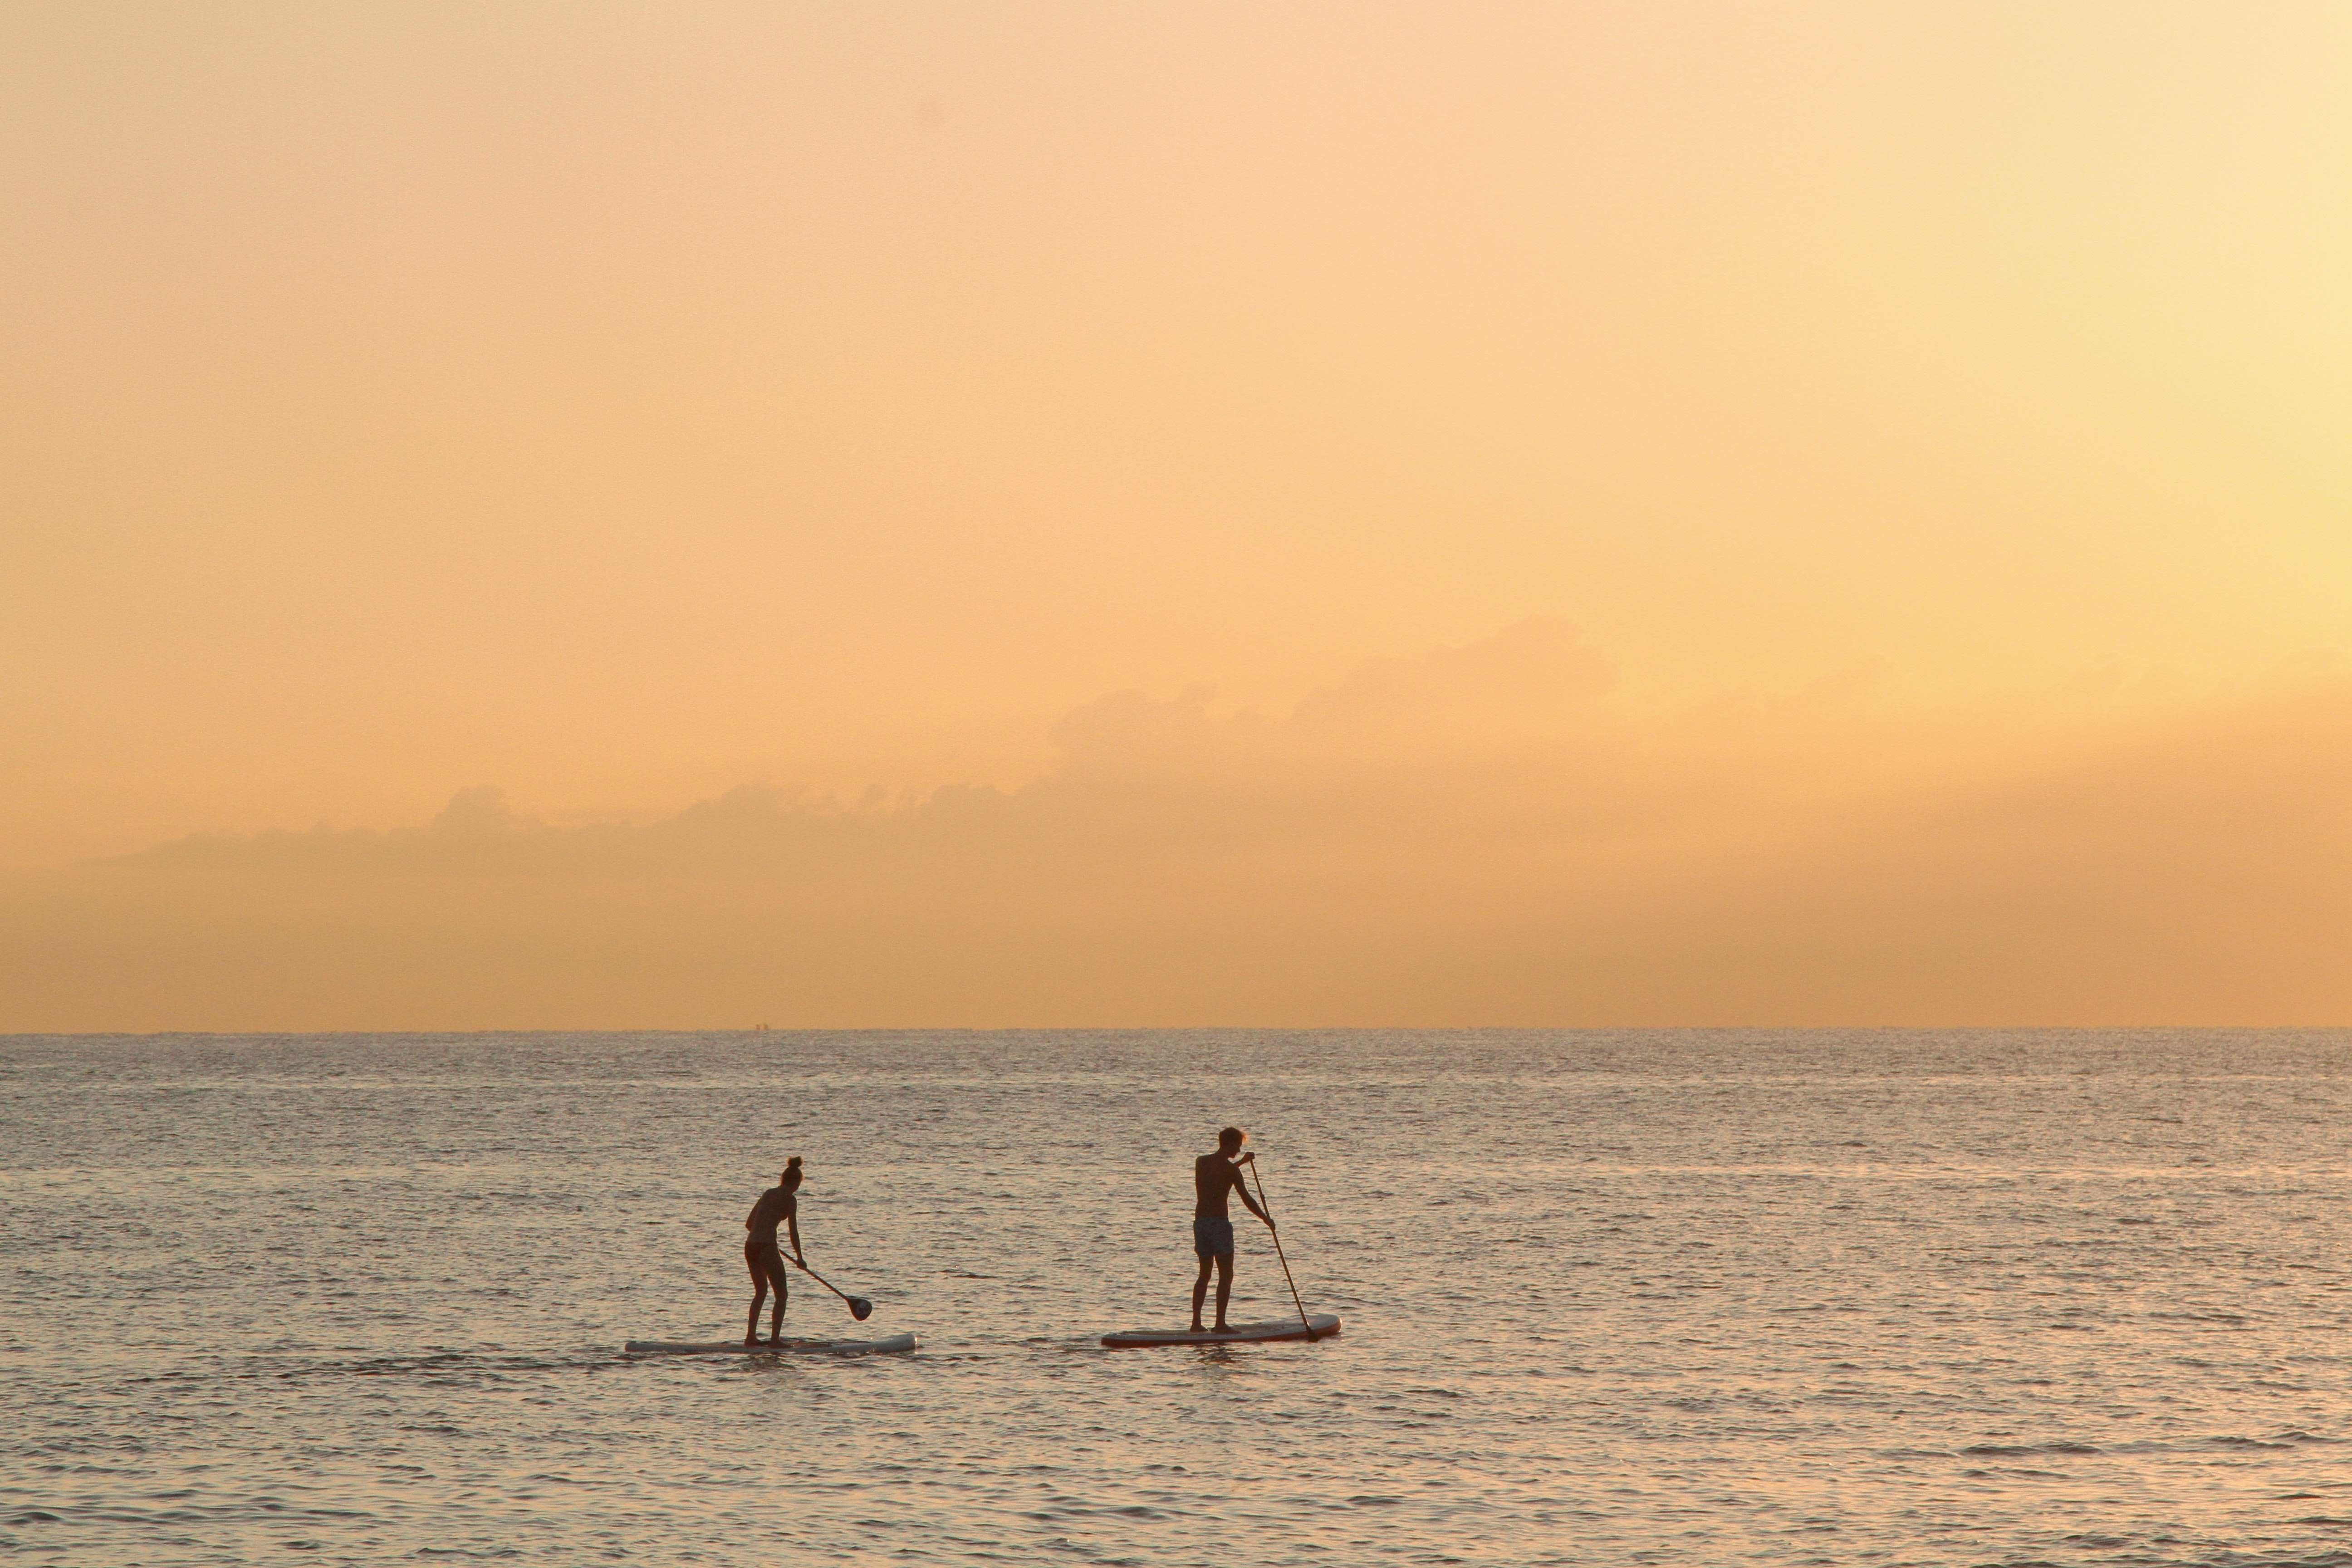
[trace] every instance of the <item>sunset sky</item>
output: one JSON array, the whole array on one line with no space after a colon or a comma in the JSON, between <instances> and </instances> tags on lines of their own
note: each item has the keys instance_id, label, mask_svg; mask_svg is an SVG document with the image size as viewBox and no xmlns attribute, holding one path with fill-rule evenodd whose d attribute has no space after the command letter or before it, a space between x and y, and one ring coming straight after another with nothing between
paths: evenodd
<instances>
[{"instance_id":1,"label":"sunset sky","mask_svg":"<svg viewBox=\"0 0 2352 1568\"><path fill-rule=\"evenodd\" d=\"M1141 1024L2352 1024L2352 12L2338 5L732 5L24 4L0 10L0 1030Z\"/></svg>"}]
</instances>

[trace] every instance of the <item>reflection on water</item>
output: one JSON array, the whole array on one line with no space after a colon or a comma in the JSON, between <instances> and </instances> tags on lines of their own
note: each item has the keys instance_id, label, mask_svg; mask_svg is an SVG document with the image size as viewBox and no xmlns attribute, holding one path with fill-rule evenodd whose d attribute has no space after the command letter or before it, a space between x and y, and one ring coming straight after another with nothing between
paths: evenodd
<instances>
[{"instance_id":1,"label":"reflection on water","mask_svg":"<svg viewBox=\"0 0 2352 1568\"><path fill-rule=\"evenodd\" d=\"M2341 1034L1339 1034L793 1035L0 1040L0 1552L76 1565L354 1560L1461 1563L2321 1563L2352 1562L2352 1461L2343 1352L2351 1037ZM1308 1307L1342 1315L1346 1335L1315 1345L1111 1352L1102 1331L1182 1320L1190 1285L1190 1161L1228 1120L1251 1128ZM742 1212L793 1152L809 1160L803 1230L816 1267L878 1308L866 1332L920 1334L914 1357L630 1360L622 1342L740 1333ZM1290 1313L1262 1230L1244 1217L1236 1321ZM800 1280L790 1331L847 1332L841 1304Z\"/></svg>"}]
</instances>

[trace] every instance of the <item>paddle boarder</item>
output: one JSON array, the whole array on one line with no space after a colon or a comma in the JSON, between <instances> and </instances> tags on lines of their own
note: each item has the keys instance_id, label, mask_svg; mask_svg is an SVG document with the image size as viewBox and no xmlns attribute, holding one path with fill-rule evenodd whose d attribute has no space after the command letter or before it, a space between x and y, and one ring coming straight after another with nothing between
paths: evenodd
<instances>
[{"instance_id":1,"label":"paddle boarder","mask_svg":"<svg viewBox=\"0 0 2352 1568\"><path fill-rule=\"evenodd\" d=\"M1192 1290L1190 1332L1202 1332L1202 1312L1213 1266L1217 1275L1215 1331L1228 1331L1227 1310L1231 1290L1235 1238L1227 1209L1228 1194L1238 1195L1244 1205L1273 1230L1275 1222L1251 1195L1239 1167L1255 1160L1254 1154L1241 1152L1246 1135L1242 1130L1229 1125L1219 1131L1217 1152L1195 1157L1196 1207L1193 1226L1198 1272Z\"/></svg>"},{"instance_id":2,"label":"paddle boarder","mask_svg":"<svg viewBox=\"0 0 2352 1568\"><path fill-rule=\"evenodd\" d=\"M787 1303L787 1278L776 1232L781 1223L788 1229L793 1258L806 1267L797 1226L797 1192L803 1182L802 1158L792 1156L776 1186L761 1194L745 1222L748 1234L743 1253L755 1287L743 1343L748 1346L758 1344L757 1328L761 1306L772 1288L774 1298L769 1343L782 1344L781 1328Z\"/></svg>"}]
</instances>

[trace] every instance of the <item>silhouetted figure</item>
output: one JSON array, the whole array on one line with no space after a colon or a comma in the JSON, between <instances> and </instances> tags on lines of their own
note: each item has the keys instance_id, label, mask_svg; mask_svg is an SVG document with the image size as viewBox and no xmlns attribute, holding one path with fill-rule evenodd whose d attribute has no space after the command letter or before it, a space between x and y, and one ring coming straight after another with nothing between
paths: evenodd
<instances>
[{"instance_id":1,"label":"silhouetted figure","mask_svg":"<svg viewBox=\"0 0 2352 1568\"><path fill-rule=\"evenodd\" d=\"M769 1342L781 1343L781 1329L787 1304L787 1277L777 1237L778 1224L787 1226L794 1258L805 1264L797 1226L797 1191L803 1182L802 1157L793 1156L780 1177L780 1184L762 1193L746 1219L745 1259L755 1286L744 1342L745 1345L758 1344L757 1328L761 1306L772 1288L774 1298Z\"/></svg>"},{"instance_id":2,"label":"silhouetted figure","mask_svg":"<svg viewBox=\"0 0 2352 1568\"><path fill-rule=\"evenodd\" d=\"M1226 1331L1234 1250L1234 1230L1227 1211L1227 1194L1236 1194L1248 1209L1273 1229L1274 1222L1251 1196L1239 1167L1254 1160L1254 1154L1239 1154L1246 1134L1230 1125L1220 1131L1218 1152L1195 1158L1196 1208L1193 1227L1199 1269L1192 1296L1191 1331L1202 1331L1202 1312L1213 1264L1217 1273L1215 1331Z\"/></svg>"}]
</instances>

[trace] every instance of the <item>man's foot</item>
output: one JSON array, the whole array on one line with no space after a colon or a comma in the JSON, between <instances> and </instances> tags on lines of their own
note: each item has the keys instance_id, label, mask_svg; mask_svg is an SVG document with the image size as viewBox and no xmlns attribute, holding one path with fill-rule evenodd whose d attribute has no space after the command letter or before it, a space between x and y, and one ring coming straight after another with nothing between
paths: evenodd
<instances>
[{"instance_id":1,"label":"man's foot","mask_svg":"<svg viewBox=\"0 0 2352 1568\"><path fill-rule=\"evenodd\" d=\"M1228 1333L1233 1331L1231 1328L1226 1322L1221 1321L1216 1323L1213 1331L1219 1333Z\"/></svg>"},{"instance_id":2,"label":"man's foot","mask_svg":"<svg viewBox=\"0 0 2352 1568\"><path fill-rule=\"evenodd\" d=\"M1199 1321L1195 1321L1190 1326L1187 1331L1194 1333L1200 1333L1207 1331Z\"/></svg>"},{"instance_id":3,"label":"man's foot","mask_svg":"<svg viewBox=\"0 0 2352 1568\"><path fill-rule=\"evenodd\" d=\"M746 1334L743 1343L746 1348L753 1348L759 1345L760 1342L756 1332Z\"/></svg>"}]
</instances>

